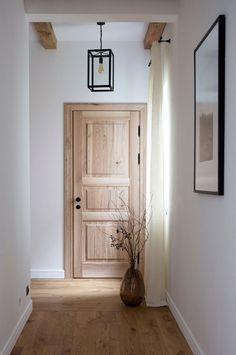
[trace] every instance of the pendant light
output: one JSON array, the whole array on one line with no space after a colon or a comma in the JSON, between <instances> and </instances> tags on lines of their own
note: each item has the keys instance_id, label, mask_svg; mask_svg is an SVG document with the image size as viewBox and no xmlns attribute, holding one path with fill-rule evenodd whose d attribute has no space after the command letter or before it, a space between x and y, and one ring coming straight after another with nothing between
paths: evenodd
<instances>
[{"instance_id":1,"label":"pendant light","mask_svg":"<svg viewBox=\"0 0 236 355\"><path fill-rule=\"evenodd\" d=\"M114 55L111 49L103 49L102 44L102 29L106 22L97 22L97 24L100 28L100 49L88 49L88 66L87 71L88 89L94 92L99 92L114 91Z\"/></svg>"}]
</instances>

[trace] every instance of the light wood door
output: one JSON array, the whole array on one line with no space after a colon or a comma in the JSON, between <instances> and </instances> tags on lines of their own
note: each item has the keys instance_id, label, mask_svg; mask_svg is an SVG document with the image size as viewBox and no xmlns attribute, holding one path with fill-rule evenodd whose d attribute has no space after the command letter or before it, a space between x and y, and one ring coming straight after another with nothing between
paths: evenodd
<instances>
[{"instance_id":1,"label":"light wood door","mask_svg":"<svg viewBox=\"0 0 236 355\"><path fill-rule=\"evenodd\" d=\"M74 266L74 277L122 277L128 264L125 253L110 246L110 236L117 228L117 220L121 211L125 215L125 210L122 202L119 197L121 196L124 201L135 208L137 215L140 210L140 166L139 162L140 146L139 128L140 122L140 115L139 111L119 110L74 110L73 115L73 135L74 191ZM79 198L80 202L75 201Z\"/></svg>"}]
</instances>

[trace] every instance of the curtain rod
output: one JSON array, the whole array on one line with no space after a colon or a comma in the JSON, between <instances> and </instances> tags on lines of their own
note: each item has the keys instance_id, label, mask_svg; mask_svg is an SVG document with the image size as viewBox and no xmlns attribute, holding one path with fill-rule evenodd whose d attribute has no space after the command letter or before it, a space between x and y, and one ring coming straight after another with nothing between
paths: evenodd
<instances>
[{"instance_id":1,"label":"curtain rod","mask_svg":"<svg viewBox=\"0 0 236 355\"><path fill-rule=\"evenodd\" d=\"M162 36L160 36L160 40L159 38L158 43L169 43L170 44L171 43L171 39L165 40L164 41ZM148 67L150 67L152 63L151 59L148 64Z\"/></svg>"},{"instance_id":2,"label":"curtain rod","mask_svg":"<svg viewBox=\"0 0 236 355\"><path fill-rule=\"evenodd\" d=\"M163 43L163 42L167 43L171 43L171 39L165 40L164 41L162 36L160 36L160 40L159 38L158 43Z\"/></svg>"}]
</instances>

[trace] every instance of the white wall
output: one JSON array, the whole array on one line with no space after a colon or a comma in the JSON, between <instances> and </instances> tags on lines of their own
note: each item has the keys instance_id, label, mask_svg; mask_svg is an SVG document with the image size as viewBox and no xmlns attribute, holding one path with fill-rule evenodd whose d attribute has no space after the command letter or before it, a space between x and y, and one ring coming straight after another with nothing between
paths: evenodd
<instances>
[{"instance_id":1,"label":"white wall","mask_svg":"<svg viewBox=\"0 0 236 355\"><path fill-rule=\"evenodd\" d=\"M31 196L32 231L31 266L33 270L32 276L63 276L63 136L63 103L68 102L147 102L148 71L149 51L144 51L142 42L106 43L107 47L111 46L115 56L115 92L101 93L92 93L87 88L87 49L98 45L97 43L75 42L59 42L57 51L44 50L38 42L31 42L30 47L30 106L31 128ZM45 270L50 271L45 275Z\"/></svg>"},{"instance_id":2,"label":"white wall","mask_svg":"<svg viewBox=\"0 0 236 355\"><path fill-rule=\"evenodd\" d=\"M171 156L172 162L171 177L170 234L169 284L168 288L172 309L181 313L175 313L180 320L185 321L195 338L195 349L196 353L201 351L207 355L236 355L236 339L235 335L236 323L235 310L236 288L236 185L236 172L235 155L236 147L235 134L236 130L235 107L236 57L235 24L236 4L235 0L182 0L180 10L178 38L176 45L178 49L175 69L177 84L174 91L174 106L171 134L172 140ZM223 197L193 193L193 65L193 50L219 14L226 14L226 90L225 131L225 196Z\"/></svg>"},{"instance_id":3,"label":"white wall","mask_svg":"<svg viewBox=\"0 0 236 355\"><path fill-rule=\"evenodd\" d=\"M30 229L29 206L29 125L28 102L28 27L25 20L23 1L15 0L5 0L0 2L0 45L1 49L0 58L0 105L1 109L0 128L0 162L1 166L0 183L0 354L9 354L14 343L15 338L29 315L31 308L30 296L26 297L26 287L30 281Z\"/></svg>"}]
</instances>

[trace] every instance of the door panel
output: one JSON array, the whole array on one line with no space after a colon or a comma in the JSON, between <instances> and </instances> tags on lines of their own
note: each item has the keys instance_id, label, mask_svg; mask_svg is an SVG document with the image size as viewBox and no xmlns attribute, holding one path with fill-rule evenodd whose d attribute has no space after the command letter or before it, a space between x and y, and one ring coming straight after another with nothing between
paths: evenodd
<instances>
[{"instance_id":1,"label":"door panel","mask_svg":"<svg viewBox=\"0 0 236 355\"><path fill-rule=\"evenodd\" d=\"M123 202L119 198L121 195L123 199L126 204L130 203L129 202L129 187L119 187L115 186L115 187L108 186L100 187L101 186L93 187L88 187L88 186L84 188L85 192L85 205L84 207L86 211L90 211L109 210L117 208L124 211L124 206Z\"/></svg>"},{"instance_id":2,"label":"door panel","mask_svg":"<svg viewBox=\"0 0 236 355\"><path fill-rule=\"evenodd\" d=\"M86 260L92 260L96 261L101 260L105 261L112 260L124 260L124 253L120 250L115 249L110 247L110 239L103 236L105 235L108 236L113 233L114 233L116 228L113 223L87 223L86 226L85 238L86 246Z\"/></svg>"},{"instance_id":3,"label":"door panel","mask_svg":"<svg viewBox=\"0 0 236 355\"><path fill-rule=\"evenodd\" d=\"M78 203L81 209L74 209L74 277L122 277L128 265L126 253L111 247L109 237L117 228L117 220L121 214L126 217L124 202L134 207L139 214L140 204L140 171L138 162L139 144L138 128L140 119L139 111L126 111L74 111L73 118L74 146L74 200L78 197L82 200Z\"/></svg>"},{"instance_id":4,"label":"door panel","mask_svg":"<svg viewBox=\"0 0 236 355\"><path fill-rule=\"evenodd\" d=\"M115 176L119 175L124 176L128 175L129 139L129 127L128 122L124 123L114 122L106 122L102 121L98 122L86 123L86 137L84 141L86 152L86 172L85 176Z\"/></svg>"}]
</instances>

